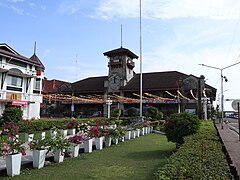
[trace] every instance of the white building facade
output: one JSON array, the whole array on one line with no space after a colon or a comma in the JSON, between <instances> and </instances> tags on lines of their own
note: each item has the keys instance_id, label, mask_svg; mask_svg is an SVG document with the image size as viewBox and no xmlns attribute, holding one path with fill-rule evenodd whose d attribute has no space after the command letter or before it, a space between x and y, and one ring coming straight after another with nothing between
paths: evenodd
<instances>
[{"instance_id":1,"label":"white building facade","mask_svg":"<svg viewBox=\"0 0 240 180\"><path fill-rule=\"evenodd\" d=\"M35 53L35 51L32 57L28 58L21 55L9 46L6 43L0 44L0 116L4 112L5 108L15 106L22 109L23 113L23 119L31 120L32 119L40 119L40 110L42 101L42 97L41 93L42 89L42 80L44 77L44 72L45 68Z\"/></svg>"}]
</instances>

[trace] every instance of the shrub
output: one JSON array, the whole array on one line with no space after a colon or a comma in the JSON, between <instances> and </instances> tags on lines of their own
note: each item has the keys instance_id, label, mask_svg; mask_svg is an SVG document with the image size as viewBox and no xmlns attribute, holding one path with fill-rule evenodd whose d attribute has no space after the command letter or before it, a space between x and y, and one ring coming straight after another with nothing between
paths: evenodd
<instances>
[{"instance_id":1,"label":"shrub","mask_svg":"<svg viewBox=\"0 0 240 180\"><path fill-rule=\"evenodd\" d=\"M129 117L137 117L138 115L138 113L137 108L133 107L130 107L129 109L128 107L127 114Z\"/></svg>"},{"instance_id":2,"label":"shrub","mask_svg":"<svg viewBox=\"0 0 240 180\"><path fill-rule=\"evenodd\" d=\"M164 125L164 130L166 134L168 141L171 141L176 143L177 147L182 144L184 143L184 137L196 133L199 128L200 124L200 120L198 119L196 115L191 114L184 112L186 113L180 113L172 114L168 120L167 119Z\"/></svg>"},{"instance_id":3,"label":"shrub","mask_svg":"<svg viewBox=\"0 0 240 180\"><path fill-rule=\"evenodd\" d=\"M158 111L159 110L155 107L152 106L150 107L146 110L146 115L145 113L146 117L150 117L152 119L157 119Z\"/></svg>"},{"instance_id":4,"label":"shrub","mask_svg":"<svg viewBox=\"0 0 240 180\"><path fill-rule=\"evenodd\" d=\"M158 112L157 117L156 118L160 120L163 119L163 113L159 111Z\"/></svg>"},{"instance_id":5,"label":"shrub","mask_svg":"<svg viewBox=\"0 0 240 180\"><path fill-rule=\"evenodd\" d=\"M172 155L169 159L167 164L160 168L156 174L155 179L159 180L174 179L200 179L204 180L213 179L232 179L225 157L224 153L222 151L222 147L219 141L219 136L218 138L216 130L214 127L212 122L208 121L204 121L201 123L200 130L196 134L189 136L185 138L185 143L179 148L177 152Z\"/></svg>"},{"instance_id":6,"label":"shrub","mask_svg":"<svg viewBox=\"0 0 240 180\"><path fill-rule=\"evenodd\" d=\"M113 108L111 111L111 116L117 118L118 120L121 114L121 110L118 108Z\"/></svg>"},{"instance_id":7,"label":"shrub","mask_svg":"<svg viewBox=\"0 0 240 180\"><path fill-rule=\"evenodd\" d=\"M3 117L1 122L0 123L1 126L5 123L13 121L16 123L17 123L21 120L22 120L23 113L21 109L16 107L9 107L5 109L2 115Z\"/></svg>"}]
</instances>

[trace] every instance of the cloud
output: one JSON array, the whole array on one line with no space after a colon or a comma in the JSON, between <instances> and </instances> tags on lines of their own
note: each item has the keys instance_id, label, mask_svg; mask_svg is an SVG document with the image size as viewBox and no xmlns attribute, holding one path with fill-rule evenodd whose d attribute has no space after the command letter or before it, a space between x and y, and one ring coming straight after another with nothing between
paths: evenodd
<instances>
[{"instance_id":1,"label":"cloud","mask_svg":"<svg viewBox=\"0 0 240 180\"><path fill-rule=\"evenodd\" d=\"M218 20L231 19L235 19L239 18L240 1L236 0L210 0L212 1L206 0L142 0L142 16L145 18L156 19L172 19L176 18L197 17L208 18ZM102 0L99 4L95 9L95 13L93 17L105 19L109 20L119 18L134 18L139 17L139 1L135 0Z\"/></svg>"},{"instance_id":2,"label":"cloud","mask_svg":"<svg viewBox=\"0 0 240 180\"><path fill-rule=\"evenodd\" d=\"M51 51L52 50L48 49L44 51L44 56L43 54L44 59L46 57L48 57L48 56Z\"/></svg>"},{"instance_id":3,"label":"cloud","mask_svg":"<svg viewBox=\"0 0 240 180\"><path fill-rule=\"evenodd\" d=\"M79 11L81 7L81 2L76 0L72 0L70 1L66 1L61 3L58 8L57 12L61 14L64 13L71 15L76 13L79 12Z\"/></svg>"},{"instance_id":4,"label":"cloud","mask_svg":"<svg viewBox=\"0 0 240 180\"><path fill-rule=\"evenodd\" d=\"M15 3L20 2L24 2L26 0L8 0L8 2L12 2Z\"/></svg>"}]
</instances>

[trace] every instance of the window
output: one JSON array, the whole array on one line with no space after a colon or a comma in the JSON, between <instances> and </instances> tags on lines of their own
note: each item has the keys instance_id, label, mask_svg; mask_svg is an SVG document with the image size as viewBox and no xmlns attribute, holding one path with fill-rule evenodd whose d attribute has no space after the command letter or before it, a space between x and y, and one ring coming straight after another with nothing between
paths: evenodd
<instances>
[{"instance_id":1,"label":"window","mask_svg":"<svg viewBox=\"0 0 240 180\"><path fill-rule=\"evenodd\" d=\"M10 75L8 75L8 79L7 84L8 86L21 87L22 87L22 84L23 78L21 77Z\"/></svg>"},{"instance_id":2,"label":"window","mask_svg":"<svg viewBox=\"0 0 240 180\"><path fill-rule=\"evenodd\" d=\"M34 78L34 90L40 90L41 79L40 78L36 78L35 80Z\"/></svg>"}]
</instances>

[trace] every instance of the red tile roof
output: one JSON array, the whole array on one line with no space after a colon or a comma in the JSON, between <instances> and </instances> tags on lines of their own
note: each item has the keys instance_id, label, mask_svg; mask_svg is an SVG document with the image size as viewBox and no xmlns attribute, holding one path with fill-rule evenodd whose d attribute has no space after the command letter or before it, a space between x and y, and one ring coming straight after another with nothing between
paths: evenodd
<instances>
[{"instance_id":1,"label":"red tile roof","mask_svg":"<svg viewBox=\"0 0 240 180\"><path fill-rule=\"evenodd\" d=\"M58 88L63 84L67 83L69 82L58 80L54 80L56 79L51 80L43 79L42 84L42 93L45 94L49 94L58 93Z\"/></svg>"}]
</instances>

